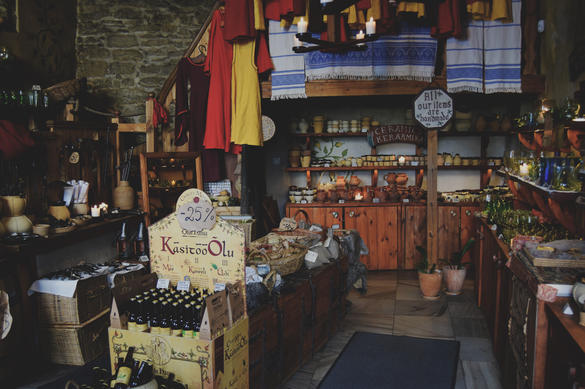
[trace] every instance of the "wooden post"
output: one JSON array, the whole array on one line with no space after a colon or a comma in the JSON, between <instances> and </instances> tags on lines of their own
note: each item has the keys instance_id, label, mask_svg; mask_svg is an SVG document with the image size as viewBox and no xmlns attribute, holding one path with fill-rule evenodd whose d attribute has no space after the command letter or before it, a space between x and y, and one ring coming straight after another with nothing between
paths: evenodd
<instances>
[{"instance_id":1,"label":"wooden post","mask_svg":"<svg viewBox=\"0 0 585 389\"><path fill-rule=\"evenodd\" d=\"M153 125L154 107L154 101L155 95L152 91L148 96L146 103L146 152L155 152L155 130Z\"/></svg>"},{"instance_id":2,"label":"wooden post","mask_svg":"<svg viewBox=\"0 0 585 389\"><path fill-rule=\"evenodd\" d=\"M427 248L428 258L431 263L437 263L438 255L438 215L437 192L437 164L438 142L438 129L428 130L427 139Z\"/></svg>"}]
</instances>

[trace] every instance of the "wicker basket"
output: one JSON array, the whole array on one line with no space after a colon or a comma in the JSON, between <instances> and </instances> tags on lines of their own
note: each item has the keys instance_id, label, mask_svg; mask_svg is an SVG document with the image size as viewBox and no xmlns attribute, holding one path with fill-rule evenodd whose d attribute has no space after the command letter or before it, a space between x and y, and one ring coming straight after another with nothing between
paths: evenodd
<instances>
[{"instance_id":1,"label":"wicker basket","mask_svg":"<svg viewBox=\"0 0 585 389\"><path fill-rule=\"evenodd\" d=\"M252 250L248 256L248 264L255 265L268 264L272 270L278 272L281 276L285 276L297 272L302 266L304 262L304 258L308 250L306 246L292 243L287 249L283 247L278 250L274 250L268 253L260 250Z\"/></svg>"},{"instance_id":2,"label":"wicker basket","mask_svg":"<svg viewBox=\"0 0 585 389\"><path fill-rule=\"evenodd\" d=\"M84 365L100 356L107 351L108 343L107 337L109 322L109 308L92 319L80 325L55 325L47 327L41 327L39 330L39 338L41 350L45 359L54 363L79 366Z\"/></svg>"}]
</instances>

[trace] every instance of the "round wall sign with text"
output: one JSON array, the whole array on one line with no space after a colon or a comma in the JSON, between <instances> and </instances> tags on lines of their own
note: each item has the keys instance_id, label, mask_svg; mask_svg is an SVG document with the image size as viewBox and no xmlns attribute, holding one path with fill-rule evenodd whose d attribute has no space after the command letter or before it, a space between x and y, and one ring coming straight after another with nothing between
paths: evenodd
<instances>
[{"instance_id":1,"label":"round wall sign with text","mask_svg":"<svg viewBox=\"0 0 585 389\"><path fill-rule=\"evenodd\" d=\"M452 117L453 115L453 102L451 97L447 92L440 88L430 88L422 91L416 98L414 102L414 117L419 124L425 128L430 129L439 129L445 126Z\"/></svg>"},{"instance_id":2,"label":"round wall sign with text","mask_svg":"<svg viewBox=\"0 0 585 389\"><path fill-rule=\"evenodd\" d=\"M203 230L207 230L212 229L216 221L216 213L212 204L201 197L195 197L192 202L189 202L181 205L177 211L177 218L180 226L185 230L199 232Z\"/></svg>"}]
</instances>

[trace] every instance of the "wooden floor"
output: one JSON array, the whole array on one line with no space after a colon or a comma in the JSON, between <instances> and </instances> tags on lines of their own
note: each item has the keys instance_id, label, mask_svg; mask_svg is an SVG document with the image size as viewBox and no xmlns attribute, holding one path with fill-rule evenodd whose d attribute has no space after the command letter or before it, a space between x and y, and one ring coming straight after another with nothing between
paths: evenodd
<instances>
[{"instance_id":1,"label":"wooden floor","mask_svg":"<svg viewBox=\"0 0 585 389\"><path fill-rule=\"evenodd\" d=\"M457 376L456 389L501 389L499 370L494 356L488 331L482 312L475 305L473 295L473 281L466 281L464 293L459 296L443 296L439 301L426 301L421 297L416 271L407 272L372 272L368 274L368 292L363 296L353 289L348 298L353 303L340 330L312 360L303 366L292 378L282 385L281 389L298 389L315 388L325 375L355 331L362 331L418 337L458 340L461 344Z\"/></svg>"}]
</instances>

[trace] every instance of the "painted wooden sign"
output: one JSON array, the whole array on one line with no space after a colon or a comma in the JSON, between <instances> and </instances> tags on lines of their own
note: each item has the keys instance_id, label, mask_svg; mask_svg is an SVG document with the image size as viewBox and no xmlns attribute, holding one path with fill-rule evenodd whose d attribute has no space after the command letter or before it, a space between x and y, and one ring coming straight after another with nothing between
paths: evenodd
<instances>
[{"instance_id":1,"label":"painted wooden sign","mask_svg":"<svg viewBox=\"0 0 585 389\"><path fill-rule=\"evenodd\" d=\"M430 88L422 91L415 100L414 105L414 116L416 121L423 127L427 129L438 129L444 127L453 116L453 103L452 99L447 92L440 88Z\"/></svg>"},{"instance_id":2,"label":"painted wooden sign","mask_svg":"<svg viewBox=\"0 0 585 389\"><path fill-rule=\"evenodd\" d=\"M206 288L214 290L216 286L221 287L228 283L236 283L246 278L245 277L244 231L222 219L217 218L212 228L195 231L183 228L179 220L184 216L179 213L185 204L194 204L194 198L199 198L202 204L210 202L209 198L204 192L197 189L189 189L182 194L177 201L176 212L149 226L151 269L156 272L159 278L169 278L173 287L187 275L193 287ZM202 220L205 216L202 211Z\"/></svg>"},{"instance_id":3,"label":"painted wooden sign","mask_svg":"<svg viewBox=\"0 0 585 389\"><path fill-rule=\"evenodd\" d=\"M408 143L418 145L424 145L425 141L425 134L419 127L410 125L400 124L396 125L388 125L371 128L368 132L367 138L371 147L375 147L382 144L399 143Z\"/></svg>"}]
</instances>

